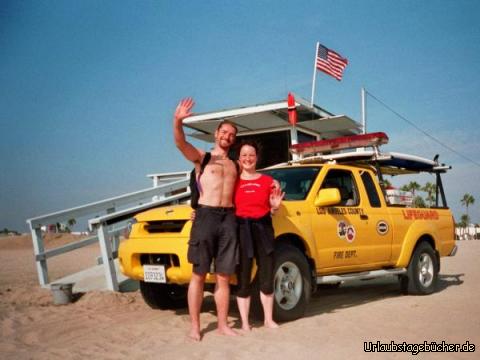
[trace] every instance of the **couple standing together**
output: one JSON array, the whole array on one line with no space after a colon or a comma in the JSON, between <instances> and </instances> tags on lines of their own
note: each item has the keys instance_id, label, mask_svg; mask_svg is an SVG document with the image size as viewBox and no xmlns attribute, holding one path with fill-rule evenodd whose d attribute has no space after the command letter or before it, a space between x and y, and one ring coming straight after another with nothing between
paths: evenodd
<instances>
[{"instance_id":1,"label":"couple standing together","mask_svg":"<svg viewBox=\"0 0 480 360\"><path fill-rule=\"evenodd\" d=\"M272 319L273 307L273 228L270 214L278 208L284 195L271 177L256 172L258 149L254 142L246 142L239 147L239 167L228 157L228 153L236 138L237 129L233 123L222 121L215 132L215 145L210 159L198 181L200 195L189 242L188 259L193 265L193 271L188 290L188 305L191 323L191 328L188 336L195 341L201 340L200 325L200 315L205 279L213 259L215 265L216 283L214 295L217 310L218 332L224 335L238 335L227 323L230 291L229 280L239 264L237 273L238 283L237 301L243 330L249 331L250 286L252 262L255 256L258 267L260 297L264 312L264 326L272 328L279 327ZM191 115L194 102L192 98L185 98L178 105L174 114L174 138L176 145L185 158L194 163L198 175L205 152L186 141L183 129L183 120ZM237 236L241 254L237 253Z\"/></svg>"}]
</instances>

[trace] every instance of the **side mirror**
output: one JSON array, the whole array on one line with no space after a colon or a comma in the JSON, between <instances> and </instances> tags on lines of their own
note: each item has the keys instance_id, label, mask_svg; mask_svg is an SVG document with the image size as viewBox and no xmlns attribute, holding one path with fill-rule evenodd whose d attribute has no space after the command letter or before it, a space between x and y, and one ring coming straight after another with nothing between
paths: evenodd
<instances>
[{"instance_id":1,"label":"side mirror","mask_svg":"<svg viewBox=\"0 0 480 360\"><path fill-rule=\"evenodd\" d=\"M314 203L315 207L322 207L334 205L339 204L341 200L340 191L336 188L328 188L324 189L321 189L318 193L315 199Z\"/></svg>"}]
</instances>

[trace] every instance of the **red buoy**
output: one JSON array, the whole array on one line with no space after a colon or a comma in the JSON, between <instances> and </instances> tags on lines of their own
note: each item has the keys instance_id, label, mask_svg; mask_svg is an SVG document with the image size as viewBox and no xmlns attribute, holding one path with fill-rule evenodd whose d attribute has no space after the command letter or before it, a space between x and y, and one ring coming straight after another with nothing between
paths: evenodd
<instances>
[{"instance_id":1,"label":"red buoy","mask_svg":"<svg viewBox=\"0 0 480 360\"><path fill-rule=\"evenodd\" d=\"M296 105L294 97L292 93L288 93L288 98L287 102L288 106L288 115L289 123L292 125L296 125L297 121L297 116Z\"/></svg>"}]
</instances>

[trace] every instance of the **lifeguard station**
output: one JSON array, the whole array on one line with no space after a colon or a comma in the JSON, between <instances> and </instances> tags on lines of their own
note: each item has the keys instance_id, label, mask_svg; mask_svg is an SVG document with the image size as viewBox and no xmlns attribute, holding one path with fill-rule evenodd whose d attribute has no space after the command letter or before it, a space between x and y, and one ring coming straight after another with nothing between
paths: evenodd
<instances>
[{"instance_id":1,"label":"lifeguard station","mask_svg":"<svg viewBox=\"0 0 480 360\"><path fill-rule=\"evenodd\" d=\"M93 288L103 288L118 291L124 278L118 276L118 267L115 260L121 236L128 226L128 220L140 212L171 203L187 201L189 197L188 180L189 171L156 173L148 175L153 181L152 187L116 197L29 219L27 221L31 231L40 286L49 286L52 282L67 283L76 283L74 291L87 291ZM300 158L297 153L288 151L291 145L331 139L361 133L362 125L345 115L336 115L297 96L293 104L297 117L296 125L289 123L289 112L293 107L285 100L194 115L184 120L184 127L191 129L190 137L208 142L213 142L213 135L219 123L224 119L228 119L238 127L238 139L249 138L259 142L263 148L261 161L257 166L264 167ZM52 258L96 242L100 243L101 255L98 260L99 266L59 279L51 280L48 274L47 259ZM45 250L41 228L52 223L60 223L85 217L93 235L85 239L58 248Z\"/></svg>"},{"instance_id":2,"label":"lifeguard station","mask_svg":"<svg viewBox=\"0 0 480 360\"><path fill-rule=\"evenodd\" d=\"M294 127L289 122L289 107L287 101L280 101L258 105L195 115L184 120L184 126L193 130L190 136L197 139L209 142L214 142L213 135L218 125L222 120L227 119L235 124L238 129L237 139L254 139L262 145L262 160L257 166L261 168L293 159L289 149L292 144L311 142L317 140L331 139L360 133L362 125L345 115L335 115L315 105L311 106L310 102L295 96L295 110L297 114L297 121ZM293 158L297 157L293 153Z\"/></svg>"}]
</instances>

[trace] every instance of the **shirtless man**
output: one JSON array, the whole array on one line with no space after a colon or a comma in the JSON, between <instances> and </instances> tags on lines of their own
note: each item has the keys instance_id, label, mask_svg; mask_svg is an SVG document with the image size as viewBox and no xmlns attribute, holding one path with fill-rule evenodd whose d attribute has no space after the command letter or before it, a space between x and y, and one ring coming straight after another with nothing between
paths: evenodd
<instances>
[{"instance_id":1,"label":"shirtless man","mask_svg":"<svg viewBox=\"0 0 480 360\"><path fill-rule=\"evenodd\" d=\"M235 272L237 243L236 234L236 221L233 206L233 196L234 188L237 177L237 170L233 161L228 158L228 152L236 137L237 130L235 126L228 122L222 122L215 132L215 146L211 153L211 158L205 168L200 180L200 192L199 203L191 233L188 252L188 259L193 265L193 271L188 290L188 305L191 322L191 328L188 336L195 341L201 340L200 327L200 311L203 300L203 294L205 278L213 259L215 264L216 274L216 284L214 294L217 311L218 324L217 331L224 335L238 335L228 325L227 321L230 290L229 283L230 275ZM194 103L193 98L185 98L178 104L174 116L174 137L176 145L185 158L193 162L198 174L205 152L186 141L183 129L183 120L192 114Z\"/></svg>"}]
</instances>

